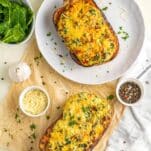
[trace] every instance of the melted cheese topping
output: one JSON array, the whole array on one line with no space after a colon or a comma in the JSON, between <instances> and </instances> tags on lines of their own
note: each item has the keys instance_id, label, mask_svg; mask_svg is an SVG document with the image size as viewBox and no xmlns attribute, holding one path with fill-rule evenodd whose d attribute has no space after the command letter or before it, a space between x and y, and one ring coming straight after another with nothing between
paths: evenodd
<instances>
[{"instance_id":1,"label":"melted cheese topping","mask_svg":"<svg viewBox=\"0 0 151 151\"><path fill-rule=\"evenodd\" d=\"M63 116L55 125L52 130L49 142L48 147L50 151L84 151L87 149L89 149L96 139L100 138L110 122L112 112L111 107L108 101L91 94L82 92L76 95L70 97L67 101L64 107Z\"/></svg>"},{"instance_id":2,"label":"melted cheese topping","mask_svg":"<svg viewBox=\"0 0 151 151\"><path fill-rule=\"evenodd\" d=\"M100 64L109 60L114 56L117 50L117 38L109 25L103 16L102 12L97 8L91 4L88 3L82 0L77 2L76 2L71 5L67 5L65 8L58 21L57 24L58 31L60 35L65 41L66 45L69 49L78 59L84 66L91 66L95 64Z\"/></svg>"}]
</instances>

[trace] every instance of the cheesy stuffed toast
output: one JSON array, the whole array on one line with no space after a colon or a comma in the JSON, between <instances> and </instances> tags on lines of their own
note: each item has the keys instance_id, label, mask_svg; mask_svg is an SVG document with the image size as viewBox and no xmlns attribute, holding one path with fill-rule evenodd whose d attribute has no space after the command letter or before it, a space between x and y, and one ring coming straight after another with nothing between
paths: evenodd
<instances>
[{"instance_id":1,"label":"cheesy stuffed toast","mask_svg":"<svg viewBox=\"0 0 151 151\"><path fill-rule=\"evenodd\" d=\"M96 3L92 0L65 0L64 2L64 6L61 8L57 9L54 13L54 15L53 20L59 35L64 40L65 44L69 50L72 58L79 64L86 67L101 64L109 61L115 57L119 49L119 44L118 39L116 35L111 26L105 17L102 11L97 7Z\"/></svg>"},{"instance_id":2,"label":"cheesy stuffed toast","mask_svg":"<svg viewBox=\"0 0 151 151\"><path fill-rule=\"evenodd\" d=\"M82 92L72 96L67 100L63 110L63 114L62 115L52 126L48 128L46 132L41 139L39 147L41 151L90 151L94 148L105 131L108 127L111 121L113 110L108 100L99 98L98 96L84 92Z\"/></svg>"}]
</instances>

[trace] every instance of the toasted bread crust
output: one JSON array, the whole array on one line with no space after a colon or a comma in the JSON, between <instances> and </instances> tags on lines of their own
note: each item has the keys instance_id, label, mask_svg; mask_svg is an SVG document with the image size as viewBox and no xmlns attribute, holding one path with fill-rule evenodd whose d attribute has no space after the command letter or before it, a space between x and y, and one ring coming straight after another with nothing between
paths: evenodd
<instances>
[{"instance_id":1,"label":"toasted bread crust","mask_svg":"<svg viewBox=\"0 0 151 151\"><path fill-rule=\"evenodd\" d=\"M39 147L40 151L49 151L48 148L48 144L51 132L53 127L57 121L57 120L51 125L51 126L47 128L46 132L45 132L40 140ZM58 120L62 117L61 115L58 119Z\"/></svg>"},{"instance_id":2,"label":"toasted bread crust","mask_svg":"<svg viewBox=\"0 0 151 151\"><path fill-rule=\"evenodd\" d=\"M56 10L53 15L53 21L55 25L56 29L57 30L58 30L57 28L57 24L62 13L64 12L66 5L72 5L74 1L75 2L79 0L64 0L64 6ZM115 38L116 36L115 40L115 44L117 49L116 50L110 59L110 60L103 62L102 64L110 61L115 58L118 53L119 49L119 42L117 37L111 25L108 21L103 12L101 10L101 13L106 22L107 26L109 27L110 31L114 36ZM87 67L94 66L92 65L86 66L80 62L76 56L77 55L72 52L70 52L70 54L73 60L78 64L82 66ZM95 7L100 10L100 9L93 0L84 0L89 3ZM96 64L94 65L100 65L100 63Z\"/></svg>"}]
</instances>

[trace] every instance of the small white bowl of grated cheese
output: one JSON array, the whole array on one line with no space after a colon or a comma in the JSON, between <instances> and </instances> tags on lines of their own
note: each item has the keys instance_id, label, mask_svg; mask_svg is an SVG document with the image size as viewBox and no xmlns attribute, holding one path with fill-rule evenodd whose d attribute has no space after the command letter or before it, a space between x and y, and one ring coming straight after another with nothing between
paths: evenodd
<instances>
[{"instance_id":1,"label":"small white bowl of grated cheese","mask_svg":"<svg viewBox=\"0 0 151 151\"><path fill-rule=\"evenodd\" d=\"M20 95L19 100L19 104L20 108L23 112L25 114L31 117L38 117L44 115L48 109L50 105L50 99L47 91L43 88L39 86L30 86L26 88L25 88Z\"/></svg>"}]
</instances>

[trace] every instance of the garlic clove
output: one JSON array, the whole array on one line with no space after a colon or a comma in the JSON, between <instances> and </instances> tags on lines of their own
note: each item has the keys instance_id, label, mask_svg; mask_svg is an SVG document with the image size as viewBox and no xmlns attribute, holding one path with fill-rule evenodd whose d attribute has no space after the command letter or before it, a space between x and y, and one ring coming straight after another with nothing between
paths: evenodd
<instances>
[{"instance_id":1,"label":"garlic clove","mask_svg":"<svg viewBox=\"0 0 151 151\"><path fill-rule=\"evenodd\" d=\"M22 62L24 63L17 63L11 66L10 67L8 72L10 73L8 73L10 78L13 82L22 82L26 80L30 77L31 73L31 69L30 68L27 64L28 63Z\"/></svg>"}]
</instances>

